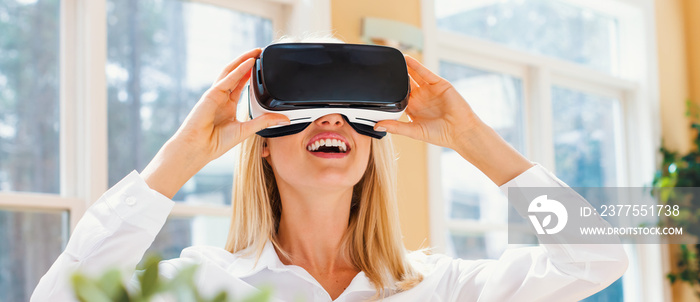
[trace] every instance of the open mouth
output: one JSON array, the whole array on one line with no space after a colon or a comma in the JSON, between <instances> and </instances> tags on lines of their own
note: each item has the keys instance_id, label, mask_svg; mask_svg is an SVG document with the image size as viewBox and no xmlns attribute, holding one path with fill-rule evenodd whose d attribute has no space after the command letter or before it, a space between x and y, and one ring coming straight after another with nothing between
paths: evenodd
<instances>
[{"instance_id":1,"label":"open mouth","mask_svg":"<svg viewBox=\"0 0 700 302\"><path fill-rule=\"evenodd\" d=\"M311 152L318 153L346 153L350 151L347 145L344 141L337 139L332 139L328 138L326 139L320 139L311 144L307 145L307 150Z\"/></svg>"}]
</instances>

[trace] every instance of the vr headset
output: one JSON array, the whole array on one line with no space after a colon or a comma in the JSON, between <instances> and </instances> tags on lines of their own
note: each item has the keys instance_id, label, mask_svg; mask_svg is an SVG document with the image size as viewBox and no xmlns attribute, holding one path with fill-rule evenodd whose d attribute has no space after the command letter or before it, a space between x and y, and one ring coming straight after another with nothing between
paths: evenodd
<instances>
[{"instance_id":1,"label":"vr headset","mask_svg":"<svg viewBox=\"0 0 700 302\"><path fill-rule=\"evenodd\" d=\"M349 44L285 43L268 45L254 64L249 86L249 116L254 118L266 113L278 113L286 115L291 121L290 125L269 127L256 133L263 137L276 137L294 134L302 131L312 122L325 115L335 113L341 114L357 133L380 139L387 133L372 130L377 121L392 119L397 120L407 107L410 90L409 78L403 54L398 49L382 46Z\"/></svg>"}]
</instances>

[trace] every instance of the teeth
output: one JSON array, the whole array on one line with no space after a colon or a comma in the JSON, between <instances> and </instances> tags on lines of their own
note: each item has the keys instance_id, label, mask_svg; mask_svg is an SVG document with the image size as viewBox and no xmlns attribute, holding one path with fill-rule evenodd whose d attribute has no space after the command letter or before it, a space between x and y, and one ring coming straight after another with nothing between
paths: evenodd
<instances>
[{"instance_id":1,"label":"teeth","mask_svg":"<svg viewBox=\"0 0 700 302\"><path fill-rule=\"evenodd\" d=\"M338 149L342 152L346 152L347 150L347 145L343 141L336 139L320 139L307 147L307 150L312 152L318 150L321 146L334 147L338 147Z\"/></svg>"}]
</instances>

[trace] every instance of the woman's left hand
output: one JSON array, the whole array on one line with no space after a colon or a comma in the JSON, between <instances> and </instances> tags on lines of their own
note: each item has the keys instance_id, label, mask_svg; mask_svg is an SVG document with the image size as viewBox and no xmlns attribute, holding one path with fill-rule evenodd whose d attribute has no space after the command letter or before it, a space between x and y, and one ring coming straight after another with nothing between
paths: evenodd
<instances>
[{"instance_id":1,"label":"woman's left hand","mask_svg":"<svg viewBox=\"0 0 700 302\"><path fill-rule=\"evenodd\" d=\"M384 131L409 137L436 145L450 148L456 151L464 158L480 170L499 186L528 169L533 165L490 127L481 121L465 100L449 82L430 71L412 57L405 55L411 83L411 91L406 112L411 122L405 122L390 120L379 121L373 128L378 131Z\"/></svg>"},{"instance_id":2,"label":"woman's left hand","mask_svg":"<svg viewBox=\"0 0 700 302\"><path fill-rule=\"evenodd\" d=\"M405 122L390 120L379 121L373 128L378 131L386 131L390 133L402 135L436 145L456 149L460 138L468 137L471 131L472 132L483 124L465 100L448 81L435 74L415 59L407 55L405 56L410 77L411 89L408 105L405 111L411 122Z\"/></svg>"}]
</instances>

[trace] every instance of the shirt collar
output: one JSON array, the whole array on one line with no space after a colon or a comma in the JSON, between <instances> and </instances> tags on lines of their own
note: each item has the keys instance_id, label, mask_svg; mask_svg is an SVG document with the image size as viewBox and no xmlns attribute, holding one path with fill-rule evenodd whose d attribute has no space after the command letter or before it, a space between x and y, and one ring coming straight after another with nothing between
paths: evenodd
<instances>
[{"instance_id":1,"label":"shirt collar","mask_svg":"<svg viewBox=\"0 0 700 302\"><path fill-rule=\"evenodd\" d=\"M257 252L252 245L245 249L235 253L236 259L231 263L227 269L229 273L238 278L245 278L256 274L266 268L276 271L279 271L280 269L287 270L279 258L271 241L267 240L256 264Z\"/></svg>"},{"instance_id":2,"label":"shirt collar","mask_svg":"<svg viewBox=\"0 0 700 302\"><path fill-rule=\"evenodd\" d=\"M266 269L275 272L291 272L299 276L320 286L316 280L301 267L293 265L284 265L279 258L271 241L267 240L256 264L256 252L253 247L249 247L236 253L238 257L231 263L227 269L229 273L238 278L246 278L257 274ZM342 295L348 293L361 291L365 292L375 292L375 289L366 276L364 272L360 271L353 279Z\"/></svg>"}]
</instances>

